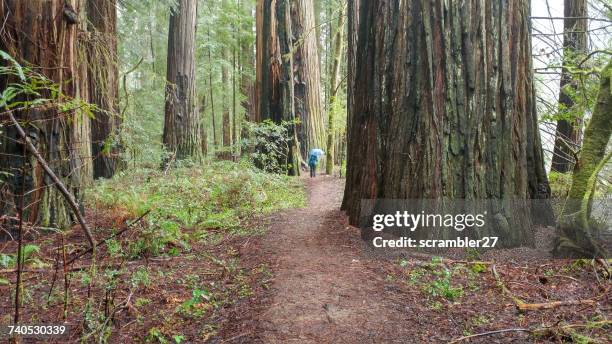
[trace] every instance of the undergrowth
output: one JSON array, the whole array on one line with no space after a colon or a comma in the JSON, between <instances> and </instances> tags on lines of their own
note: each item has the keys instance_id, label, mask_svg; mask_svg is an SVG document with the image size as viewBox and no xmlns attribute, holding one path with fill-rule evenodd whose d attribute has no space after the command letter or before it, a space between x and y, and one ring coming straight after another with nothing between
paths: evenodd
<instances>
[{"instance_id":1,"label":"undergrowth","mask_svg":"<svg viewBox=\"0 0 612 344\"><path fill-rule=\"evenodd\" d=\"M302 207L305 203L305 195L300 181L287 176L265 173L245 162L237 163L225 161L218 161L163 171L143 168L125 171L110 180L98 181L87 193L86 198L89 206L122 215L126 219L135 218L147 212L147 229L141 234L141 239L131 243L128 251L130 256L134 258L145 254L151 256L177 253L177 247L188 250L191 239L208 240L214 237L211 233L220 232L241 235L253 234L251 229L246 228L245 221L255 216L287 208Z\"/></svg>"}]
</instances>

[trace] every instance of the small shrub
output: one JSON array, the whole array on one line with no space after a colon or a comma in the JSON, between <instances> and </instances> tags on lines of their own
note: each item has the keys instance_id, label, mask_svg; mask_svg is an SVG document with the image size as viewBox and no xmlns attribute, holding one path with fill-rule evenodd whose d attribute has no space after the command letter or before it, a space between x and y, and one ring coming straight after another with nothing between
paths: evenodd
<instances>
[{"instance_id":1,"label":"small shrub","mask_svg":"<svg viewBox=\"0 0 612 344\"><path fill-rule=\"evenodd\" d=\"M453 301L463 296L463 287L459 286L455 287L451 284L452 274L449 270L444 270L441 277L436 279L430 283L425 286L425 291L431 295L435 297L442 297L450 301Z\"/></svg>"}]
</instances>

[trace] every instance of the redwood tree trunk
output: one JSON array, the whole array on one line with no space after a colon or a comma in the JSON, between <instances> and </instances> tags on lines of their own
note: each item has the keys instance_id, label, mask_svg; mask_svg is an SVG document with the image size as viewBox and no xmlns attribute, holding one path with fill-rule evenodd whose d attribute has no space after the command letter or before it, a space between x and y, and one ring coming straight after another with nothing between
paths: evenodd
<instances>
[{"instance_id":1,"label":"redwood tree trunk","mask_svg":"<svg viewBox=\"0 0 612 344\"><path fill-rule=\"evenodd\" d=\"M82 42L77 38L84 29L83 24L84 5L82 0L58 0L38 1L4 0L0 2L0 18L5 18L0 33L0 49L8 53L24 66L29 66L58 85L62 100L73 98L88 101L86 55ZM27 111L17 111L14 116L21 122L36 148L54 172L58 175L69 190L79 199L81 187L91 181L90 118L80 109L61 110L57 108L34 108ZM22 157L24 150L16 128L3 120L3 129L0 138L0 172L8 172L10 176L0 188L0 215L15 216L22 185L25 185L24 221L48 227L65 228L71 223L68 207L63 197L45 174L39 162L31 156ZM0 77L0 90L10 83L19 81L5 75ZM80 22L75 22L64 15L65 3L74 9L72 18L77 18ZM25 174L21 169L25 163ZM51 94L41 95L50 98ZM3 59L0 64L6 64Z\"/></svg>"},{"instance_id":2,"label":"redwood tree trunk","mask_svg":"<svg viewBox=\"0 0 612 344\"><path fill-rule=\"evenodd\" d=\"M255 116L255 103L256 103L254 90L255 86L255 81L252 75L252 69L255 65L254 43L247 40L242 39L239 45L240 49L239 56L240 71L241 71L240 89L245 98L241 103L241 105L245 111L245 119L252 121L256 121ZM252 16L252 4L248 1L240 1L240 8L244 15ZM241 30L246 31L252 31L253 29L252 23L246 21L242 26ZM241 129L241 135L243 135L243 131Z\"/></svg>"},{"instance_id":3,"label":"redwood tree trunk","mask_svg":"<svg viewBox=\"0 0 612 344\"><path fill-rule=\"evenodd\" d=\"M549 188L544 168L536 114L531 63L531 49L529 21L530 9L528 0L500 1L473 1L411 0L400 2L373 0L361 2L355 69L351 65L351 54L356 52L349 47L349 73L354 73L354 87L349 74L349 143L344 207L352 224L357 224L360 216L360 199L507 199L548 198ZM499 213L511 227L530 228L531 214L527 206L522 213ZM355 17L349 14L350 31ZM355 43L349 32L349 45Z\"/></svg>"},{"instance_id":4,"label":"redwood tree trunk","mask_svg":"<svg viewBox=\"0 0 612 344\"><path fill-rule=\"evenodd\" d=\"M227 67L224 63L221 68L222 70L222 142L223 150L221 156L224 159L229 159L231 155L230 148L232 143L231 140L230 113L230 99L231 99L228 95L228 84L229 80ZM224 60L227 60L226 52L223 50L222 56Z\"/></svg>"},{"instance_id":5,"label":"redwood tree trunk","mask_svg":"<svg viewBox=\"0 0 612 344\"><path fill-rule=\"evenodd\" d=\"M315 24L313 0L292 0L291 5L291 18L292 34L297 40L297 47L293 47L293 58L295 105L296 117L301 121L297 128L297 133L300 144L302 158L306 159L308 151L313 148L323 148L325 144L325 131L320 90L321 86L317 38Z\"/></svg>"},{"instance_id":6,"label":"redwood tree trunk","mask_svg":"<svg viewBox=\"0 0 612 344\"><path fill-rule=\"evenodd\" d=\"M259 0L257 4L257 25L259 29L257 39L257 56L256 107L259 121L268 119L278 124L284 121L293 121L295 117L295 101L293 84L294 76L293 56L290 52L293 45L292 36L293 38L288 0ZM290 173L295 175L299 174L299 147L296 127L292 125L289 129L290 142L287 154L287 161Z\"/></svg>"},{"instance_id":7,"label":"redwood tree trunk","mask_svg":"<svg viewBox=\"0 0 612 344\"><path fill-rule=\"evenodd\" d=\"M354 150L358 150L361 146L356 144L351 144L351 137L350 132L353 131L352 127L354 123L353 118L355 87L356 73L357 47L359 28L359 11L361 0L348 1L347 6L347 103L346 144L346 157L348 162L348 157L352 155ZM341 209L346 210L349 202L354 196L345 189ZM347 182L355 179L355 174L359 172L356 168L355 172L347 167L346 172L346 178Z\"/></svg>"},{"instance_id":8,"label":"redwood tree trunk","mask_svg":"<svg viewBox=\"0 0 612 344\"><path fill-rule=\"evenodd\" d=\"M564 51L563 66L574 65L583 58L587 51L587 47L588 9L586 0L564 0L564 39L563 43ZM562 173L566 173L570 171L572 167L574 157L571 151L575 150L580 140L581 127L579 119L560 119L557 123L556 135L551 170ZM575 92L578 87L578 80L569 72L567 68L563 68L561 76L559 98L559 105L562 109L569 110L575 105L568 93L568 88Z\"/></svg>"},{"instance_id":9,"label":"redwood tree trunk","mask_svg":"<svg viewBox=\"0 0 612 344\"><path fill-rule=\"evenodd\" d=\"M89 84L89 92L92 104L96 105L100 111L95 111L95 116L91 121L91 147L93 158L93 172L94 178L111 178L120 164L118 134L121 119L118 114L118 84L117 33L116 29L117 17L116 0L87 0L86 7L89 34L88 49L88 56L94 63L88 64Z\"/></svg>"},{"instance_id":10,"label":"redwood tree trunk","mask_svg":"<svg viewBox=\"0 0 612 344\"><path fill-rule=\"evenodd\" d=\"M163 140L165 148L179 160L187 158L200 159L201 155L201 144L199 114L196 110L195 85L195 62L194 57L195 51L196 15L197 0L179 0L176 8L171 10L169 25L168 46L166 98Z\"/></svg>"},{"instance_id":11,"label":"redwood tree trunk","mask_svg":"<svg viewBox=\"0 0 612 344\"><path fill-rule=\"evenodd\" d=\"M334 37L332 56L333 62L330 78L330 93L328 115L328 129L327 136L326 159L326 173L331 176L333 172L335 153L336 152L334 139L335 135L335 107L338 88L340 83L340 67L342 58L343 46L343 38L345 14L342 10L338 18L338 23Z\"/></svg>"}]
</instances>

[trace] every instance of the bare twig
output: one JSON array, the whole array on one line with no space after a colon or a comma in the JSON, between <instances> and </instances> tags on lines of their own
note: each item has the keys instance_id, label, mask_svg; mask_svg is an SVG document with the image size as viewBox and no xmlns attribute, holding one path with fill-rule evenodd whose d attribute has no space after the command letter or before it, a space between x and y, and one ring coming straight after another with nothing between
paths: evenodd
<instances>
[{"instance_id":1,"label":"bare twig","mask_svg":"<svg viewBox=\"0 0 612 344\"><path fill-rule=\"evenodd\" d=\"M490 331L485 332L461 337L453 340L448 343L452 344L460 342L466 340L478 337L486 336L500 333L513 332L525 332L532 333L532 330L531 330L527 328L508 328L510 329L506 329Z\"/></svg>"},{"instance_id":2,"label":"bare twig","mask_svg":"<svg viewBox=\"0 0 612 344\"><path fill-rule=\"evenodd\" d=\"M95 246L99 246L106 243L108 241L124 233L150 213L151 210L148 210L131 223L121 230L115 233L100 241ZM68 261L67 266L71 264L79 258L88 253L92 251L91 247L86 250L79 253Z\"/></svg>"}]
</instances>

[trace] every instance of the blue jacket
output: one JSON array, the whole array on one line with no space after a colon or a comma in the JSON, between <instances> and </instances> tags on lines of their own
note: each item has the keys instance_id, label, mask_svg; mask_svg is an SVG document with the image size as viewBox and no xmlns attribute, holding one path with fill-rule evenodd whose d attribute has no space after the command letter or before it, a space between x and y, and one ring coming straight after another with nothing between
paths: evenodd
<instances>
[{"instance_id":1,"label":"blue jacket","mask_svg":"<svg viewBox=\"0 0 612 344\"><path fill-rule=\"evenodd\" d=\"M311 154L309 157L308 164L311 166L316 166L318 162L319 156L315 154Z\"/></svg>"}]
</instances>

